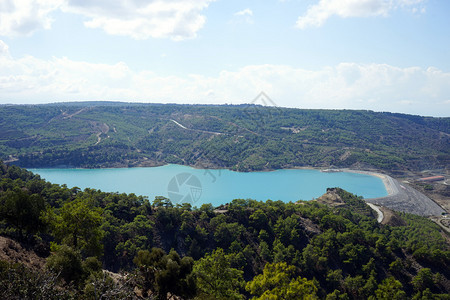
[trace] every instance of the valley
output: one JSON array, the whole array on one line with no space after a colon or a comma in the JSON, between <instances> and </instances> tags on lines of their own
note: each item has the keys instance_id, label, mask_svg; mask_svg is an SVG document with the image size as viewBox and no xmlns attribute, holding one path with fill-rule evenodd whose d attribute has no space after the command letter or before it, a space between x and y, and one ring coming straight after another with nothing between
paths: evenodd
<instances>
[{"instance_id":1,"label":"valley","mask_svg":"<svg viewBox=\"0 0 450 300\"><path fill-rule=\"evenodd\" d=\"M6 299L19 295L25 298L32 294L45 299L92 299L99 295L116 299L168 299L175 295L181 299L245 299L264 296L257 287L263 277L287 279L261 288L266 292L285 299L287 294L306 294L312 299L372 299L386 293L399 299L425 297L445 300L449 290L449 224L446 212L449 201L447 184L450 152L450 118L435 118L367 111L290 109L252 105L224 106L111 103L91 103L87 102L29 106L25 105L0 105L0 216L0 285L0 295ZM280 202L288 188L275 188L272 196L265 190L274 180L251 179L256 185L247 184L243 178L292 171L316 172L321 175L343 177L343 183L321 188L323 195L311 200L290 196ZM119 191L119 184L112 183L114 190L103 191L91 186L95 178L109 180L108 171L140 172L150 167L181 168L169 177L128 174L130 191ZM382 179L388 195L363 198L340 187L357 179L349 174ZM21 167L60 172L55 181L70 171L92 173L93 177L82 188L45 180ZM239 176L220 189L216 182L207 197L208 186L194 180L194 173L201 178L212 175L222 181L229 172ZM224 192L237 190L237 184L243 184L242 191L257 190L263 195L235 197ZM158 193L147 198L138 188L147 186ZM222 193L229 196L212 205L208 200ZM444 180L427 182L418 179L437 175ZM205 201L194 205L192 200L204 193ZM179 201L173 195L186 199L185 190L191 201ZM191 179L186 190L178 184ZM292 181L279 177L280 184ZM322 178L306 183L309 187Z\"/></svg>"}]
</instances>

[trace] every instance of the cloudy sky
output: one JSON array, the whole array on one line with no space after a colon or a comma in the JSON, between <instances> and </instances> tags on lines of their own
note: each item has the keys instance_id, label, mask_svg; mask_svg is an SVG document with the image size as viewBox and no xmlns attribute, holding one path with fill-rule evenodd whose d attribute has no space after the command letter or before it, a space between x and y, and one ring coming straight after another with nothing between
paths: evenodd
<instances>
[{"instance_id":1,"label":"cloudy sky","mask_svg":"<svg viewBox=\"0 0 450 300\"><path fill-rule=\"evenodd\" d=\"M138 102L239 104L252 102L262 90L279 106L303 108L364 109L450 117L450 1L444 0L125 0L0 0L0 104L13 103L44 103L64 101L95 100L129 101Z\"/></svg>"}]
</instances>

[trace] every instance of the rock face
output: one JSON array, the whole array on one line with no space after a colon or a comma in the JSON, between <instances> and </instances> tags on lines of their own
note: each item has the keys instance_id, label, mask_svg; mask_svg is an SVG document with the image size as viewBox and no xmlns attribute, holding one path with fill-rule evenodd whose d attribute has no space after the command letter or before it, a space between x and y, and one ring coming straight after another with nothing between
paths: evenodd
<instances>
[{"instance_id":1,"label":"rock face","mask_svg":"<svg viewBox=\"0 0 450 300\"><path fill-rule=\"evenodd\" d=\"M338 190L335 188L328 188L326 193L320 197L316 199L317 202L323 204L334 207L344 207L347 205L346 204L342 199L338 193Z\"/></svg>"}]
</instances>

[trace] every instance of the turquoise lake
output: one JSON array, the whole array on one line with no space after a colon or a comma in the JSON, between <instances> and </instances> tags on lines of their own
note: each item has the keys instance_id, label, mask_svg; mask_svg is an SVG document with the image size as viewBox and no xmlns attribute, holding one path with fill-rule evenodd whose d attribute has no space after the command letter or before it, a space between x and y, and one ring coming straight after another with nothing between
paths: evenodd
<instances>
[{"instance_id":1,"label":"turquoise lake","mask_svg":"<svg viewBox=\"0 0 450 300\"><path fill-rule=\"evenodd\" d=\"M377 177L363 174L348 172L325 173L318 170L286 169L267 172L256 172L244 173L227 170L199 169L177 165L166 165L161 167L143 168L89 169L29 169L51 183L65 184L69 187L94 188L106 192L132 193L147 196L151 202L155 196L162 196L170 198L174 204L184 202L188 202L198 207L205 203L210 203L216 206L227 203L236 198L263 200L281 200L285 202L301 200L311 200L320 196L325 193L328 187L339 187L365 198L373 198L386 196L387 192L381 179Z\"/></svg>"}]
</instances>

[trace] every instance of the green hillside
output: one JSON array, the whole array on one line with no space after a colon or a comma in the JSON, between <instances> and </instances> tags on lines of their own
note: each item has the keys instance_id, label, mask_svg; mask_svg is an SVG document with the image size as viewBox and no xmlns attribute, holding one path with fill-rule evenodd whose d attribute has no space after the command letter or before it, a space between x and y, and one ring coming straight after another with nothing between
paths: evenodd
<instances>
[{"instance_id":1,"label":"green hillside","mask_svg":"<svg viewBox=\"0 0 450 300\"><path fill-rule=\"evenodd\" d=\"M329 190L345 205L337 207L327 206L315 201L292 203L235 199L218 210L207 204L197 208L186 204L174 206L167 198L157 197L151 204L146 198L130 194L106 193L91 189L84 190L51 184L25 170L0 164L0 239L9 238L20 242L22 246L7 241L0 248L0 299L167 299L168 293L187 299L431 299L449 299L450 259L448 236L435 224L426 218L402 213L396 215L396 225L382 225L377 222L372 211L361 198L340 189ZM44 267L24 267L24 263L30 263L30 257L23 254L11 258L21 247L45 260ZM120 273L104 273L101 268Z\"/></svg>"},{"instance_id":2,"label":"green hillside","mask_svg":"<svg viewBox=\"0 0 450 300\"><path fill-rule=\"evenodd\" d=\"M54 167L61 166L84 167L150 166L171 163L209 167L220 167L243 171L285 168L300 166L329 167L372 167L387 170L404 169L417 170L443 167L450 165L450 118L436 118L367 111L337 110L305 110L247 105L233 106L171 105L85 102L47 105L21 106L5 105L0 107L0 159L26 167Z\"/></svg>"}]
</instances>

